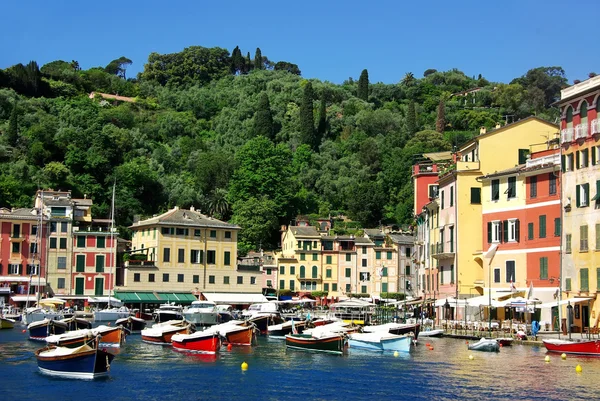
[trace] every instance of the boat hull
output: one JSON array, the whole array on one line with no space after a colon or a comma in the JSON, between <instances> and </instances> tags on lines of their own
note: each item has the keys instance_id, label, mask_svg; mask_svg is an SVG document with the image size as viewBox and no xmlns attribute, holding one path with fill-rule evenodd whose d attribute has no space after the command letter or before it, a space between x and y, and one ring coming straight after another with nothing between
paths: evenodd
<instances>
[{"instance_id":1,"label":"boat hull","mask_svg":"<svg viewBox=\"0 0 600 401\"><path fill-rule=\"evenodd\" d=\"M115 322L116 325L121 326L128 330L129 334L138 334L146 328L146 321L142 319L131 316L127 318L119 319Z\"/></svg>"},{"instance_id":2,"label":"boat hull","mask_svg":"<svg viewBox=\"0 0 600 401\"><path fill-rule=\"evenodd\" d=\"M306 351L339 354L343 354L346 345L346 341L343 335L337 335L321 338L315 338L310 335L300 334L285 335L286 343L286 347L288 348Z\"/></svg>"},{"instance_id":3,"label":"boat hull","mask_svg":"<svg viewBox=\"0 0 600 401\"><path fill-rule=\"evenodd\" d=\"M215 325L220 323L220 316L218 312L185 312L184 310L183 315L185 319L196 326L210 326Z\"/></svg>"},{"instance_id":4,"label":"boat hull","mask_svg":"<svg viewBox=\"0 0 600 401\"><path fill-rule=\"evenodd\" d=\"M549 352L594 356L600 356L600 340L582 341L574 342L576 341L558 340L543 340L544 345Z\"/></svg>"},{"instance_id":5,"label":"boat hull","mask_svg":"<svg viewBox=\"0 0 600 401\"><path fill-rule=\"evenodd\" d=\"M151 329L145 330L141 332L142 341L149 343L160 344L172 344L172 336L176 334L189 334L189 326L185 326L183 327L177 327L169 328L162 330Z\"/></svg>"},{"instance_id":6,"label":"boat hull","mask_svg":"<svg viewBox=\"0 0 600 401\"><path fill-rule=\"evenodd\" d=\"M45 341L45 338L49 335L53 335L64 334L67 330L67 324L58 321L52 320L47 320L39 322L35 322L28 325L29 339L33 341Z\"/></svg>"},{"instance_id":7,"label":"boat hull","mask_svg":"<svg viewBox=\"0 0 600 401\"><path fill-rule=\"evenodd\" d=\"M377 337L377 333L366 333L364 334L360 333L358 334L352 334L349 336L348 343L350 348L357 348L375 351L389 351L410 352L410 348L412 340L412 337L407 335L399 336L388 334Z\"/></svg>"},{"instance_id":8,"label":"boat hull","mask_svg":"<svg viewBox=\"0 0 600 401\"><path fill-rule=\"evenodd\" d=\"M262 315L251 317L248 321L254 324L261 334L268 334L268 325L275 325L283 322L283 320L280 316L272 314Z\"/></svg>"},{"instance_id":9,"label":"boat hull","mask_svg":"<svg viewBox=\"0 0 600 401\"><path fill-rule=\"evenodd\" d=\"M424 337L439 337L443 336L443 329L435 329L431 330L421 331L419 333L419 336Z\"/></svg>"},{"instance_id":10,"label":"boat hull","mask_svg":"<svg viewBox=\"0 0 600 401\"><path fill-rule=\"evenodd\" d=\"M172 336L172 344L175 349L203 353L214 354L221 348L221 336L217 333L208 333L206 334L201 332L189 335L176 335Z\"/></svg>"},{"instance_id":11,"label":"boat hull","mask_svg":"<svg viewBox=\"0 0 600 401\"><path fill-rule=\"evenodd\" d=\"M403 335L411 333L415 334L414 335L414 339L417 340L420 333L420 324L416 323L418 324L408 324L392 329L389 330L389 333L397 335Z\"/></svg>"},{"instance_id":12,"label":"boat hull","mask_svg":"<svg viewBox=\"0 0 600 401\"><path fill-rule=\"evenodd\" d=\"M285 338L285 336L292 333L292 327L291 323L286 322L281 324L272 326L268 326L267 334L271 337L281 338ZM294 327L298 334L302 334L306 326L306 322L302 321L294 321Z\"/></svg>"},{"instance_id":13,"label":"boat hull","mask_svg":"<svg viewBox=\"0 0 600 401\"><path fill-rule=\"evenodd\" d=\"M7 318L2 317L1 319L0 317L0 329L10 329L14 328L15 322L16 324L15 320Z\"/></svg>"},{"instance_id":14,"label":"boat hull","mask_svg":"<svg viewBox=\"0 0 600 401\"><path fill-rule=\"evenodd\" d=\"M473 344L468 345L468 349L470 350L488 352L499 352L500 350L500 346L498 342L496 340L492 339L483 339Z\"/></svg>"},{"instance_id":15,"label":"boat hull","mask_svg":"<svg viewBox=\"0 0 600 401\"><path fill-rule=\"evenodd\" d=\"M69 378L91 379L108 375L109 368L114 356L108 352L98 349L93 349L72 354L66 355L52 355L52 349L43 349L36 351L36 356L40 372L47 375Z\"/></svg>"},{"instance_id":16,"label":"boat hull","mask_svg":"<svg viewBox=\"0 0 600 401\"><path fill-rule=\"evenodd\" d=\"M240 326L240 328L225 333L226 342L233 345L239 345L250 346L254 343L256 338L255 333L255 327L251 326L246 327Z\"/></svg>"}]
</instances>

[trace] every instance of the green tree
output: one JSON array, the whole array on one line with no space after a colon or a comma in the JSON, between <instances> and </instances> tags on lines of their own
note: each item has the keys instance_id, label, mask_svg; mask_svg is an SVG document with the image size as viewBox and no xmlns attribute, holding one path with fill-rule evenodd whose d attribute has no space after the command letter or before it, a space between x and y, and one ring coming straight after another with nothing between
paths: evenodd
<instances>
[{"instance_id":1,"label":"green tree","mask_svg":"<svg viewBox=\"0 0 600 401\"><path fill-rule=\"evenodd\" d=\"M408 107L406 117L406 128L409 138L413 136L417 131L418 127L417 126L417 122L416 109L415 102L411 100L408 105Z\"/></svg>"},{"instance_id":2,"label":"green tree","mask_svg":"<svg viewBox=\"0 0 600 401\"><path fill-rule=\"evenodd\" d=\"M227 190L224 188L216 188L211 195L208 206L210 214L215 217L219 219L223 219L227 220L230 216L230 207L229 203L227 199Z\"/></svg>"},{"instance_id":3,"label":"green tree","mask_svg":"<svg viewBox=\"0 0 600 401\"><path fill-rule=\"evenodd\" d=\"M436 127L436 131L443 134L444 132L446 123L445 118L445 103L443 99L440 99L438 106L437 112Z\"/></svg>"},{"instance_id":4,"label":"green tree","mask_svg":"<svg viewBox=\"0 0 600 401\"><path fill-rule=\"evenodd\" d=\"M120 58L113 60L105 67L105 71L110 74L119 76L123 79L126 79L126 70L128 66L132 64L132 60L122 55Z\"/></svg>"},{"instance_id":5,"label":"green tree","mask_svg":"<svg viewBox=\"0 0 600 401\"><path fill-rule=\"evenodd\" d=\"M360 77L358 83L357 93L357 97L365 101L368 101L369 91L369 80L368 73L367 69L365 69L361 72Z\"/></svg>"},{"instance_id":6,"label":"green tree","mask_svg":"<svg viewBox=\"0 0 600 401\"><path fill-rule=\"evenodd\" d=\"M262 196L258 198L252 197L243 201L237 201L233 207L235 212L231 222L242 227L238 239L238 249L241 254L246 254L248 251L262 249L274 249L277 244L277 231L279 227L278 204L267 196Z\"/></svg>"},{"instance_id":7,"label":"green tree","mask_svg":"<svg viewBox=\"0 0 600 401\"><path fill-rule=\"evenodd\" d=\"M319 144L315 135L313 102L314 94L311 81L308 81L304 87L302 99L300 105L300 134L302 143L308 144L313 150L317 149Z\"/></svg>"},{"instance_id":8,"label":"green tree","mask_svg":"<svg viewBox=\"0 0 600 401\"><path fill-rule=\"evenodd\" d=\"M327 126L327 111L326 106L327 102L328 92L326 88L323 88L321 95L320 105L319 112L319 119L317 127L317 133L319 137L323 138L326 136Z\"/></svg>"},{"instance_id":9,"label":"green tree","mask_svg":"<svg viewBox=\"0 0 600 401\"><path fill-rule=\"evenodd\" d=\"M264 68L264 66L262 54L260 48L257 47L255 54L254 61L254 69L257 70L263 70Z\"/></svg>"},{"instance_id":10,"label":"green tree","mask_svg":"<svg viewBox=\"0 0 600 401\"><path fill-rule=\"evenodd\" d=\"M274 130L272 114L268 96L266 92L262 92L259 96L257 107L254 117L254 134L264 136L271 140L275 139L274 138Z\"/></svg>"},{"instance_id":11,"label":"green tree","mask_svg":"<svg viewBox=\"0 0 600 401\"><path fill-rule=\"evenodd\" d=\"M297 75L301 75L301 72L298 66L298 65L288 62L282 61L278 61L274 66L274 70L279 71L286 71L293 74Z\"/></svg>"},{"instance_id":12,"label":"green tree","mask_svg":"<svg viewBox=\"0 0 600 401\"><path fill-rule=\"evenodd\" d=\"M19 97L15 96L11 113L10 112L9 126L7 132L7 141L10 146L16 147L19 137L19 119L18 112L19 114L18 107L18 98Z\"/></svg>"}]
</instances>

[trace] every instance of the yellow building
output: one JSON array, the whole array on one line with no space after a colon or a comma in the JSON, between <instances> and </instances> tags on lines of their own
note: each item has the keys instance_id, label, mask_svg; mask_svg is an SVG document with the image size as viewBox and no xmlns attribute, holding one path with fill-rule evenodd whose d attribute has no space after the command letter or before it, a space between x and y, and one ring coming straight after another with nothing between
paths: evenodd
<instances>
[{"instance_id":1,"label":"yellow building","mask_svg":"<svg viewBox=\"0 0 600 401\"><path fill-rule=\"evenodd\" d=\"M440 173L440 192L446 187L453 186L456 197L456 212L453 224L456 235L456 245L455 274L457 278L458 294L461 298L476 295L482 295L487 279L484 275L484 254L490 249L485 247L482 235L482 184L477 177L504 170L524 163L528 153L546 149L546 141L553 138L557 127L536 117L530 117L486 132L483 128L480 134L462 146L456 156L455 164Z\"/></svg>"},{"instance_id":2,"label":"yellow building","mask_svg":"<svg viewBox=\"0 0 600 401\"><path fill-rule=\"evenodd\" d=\"M124 291L178 292L184 294L215 293L260 293L262 286L260 266L245 269L237 265L237 237L240 227L205 216L192 208L186 210L177 207L155 217L137 222L130 227L133 232L130 259L126 262L123 286L117 289L121 295Z\"/></svg>"},{"instance_id":3,"label":"yellow building","mask_svg":"<svg viewBox=\"0 0 600 401\"><path fill-rule=\"evenodd\" d=\"M304 226L291 226L288 228L284 227L282 231L282 248L281 252L278 256L278 290L303 291L309 292L323 290L323 267L321 255L322 246L321 241L321 236L314 227ZM333 282L335 272L331 271L331 277L326 278L328 283ZM333 258L324 260L329 263L329 266L333 266Z\"/></svg>"}]
</instances>

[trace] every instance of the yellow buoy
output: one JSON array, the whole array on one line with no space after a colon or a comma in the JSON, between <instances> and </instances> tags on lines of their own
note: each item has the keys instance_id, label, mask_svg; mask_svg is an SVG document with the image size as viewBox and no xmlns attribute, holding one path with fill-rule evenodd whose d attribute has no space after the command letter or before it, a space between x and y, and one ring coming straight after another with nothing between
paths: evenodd
<instances>
[{"instance_id":1,"label":"yellow buoy","mask_svg":"<svg viewBox=\"0 0 600 401\"><path fill-rule=\"evenodd\" d=\"M577 373L581 373L582 372L582 368L581 365L578 364L575 369Z\"/></svg>"},{"instance_id":2,"label":"yellow buoy","mask_svg":"<svg viewBox=\"0 0 600 401\"><path fill-rule=\"evenodd\" d=\"M474 359L473 355L469 355L469 359L472 360Z\"/></svg>"},{"instance_id":3,"label":"yellow buoy","mask_svg":"<svg viewBox=\"0 0 600 401\"><path fill-rule=\"evenodd\" d=\"M567 357L568 356L564 353L563 354L562 352L561 357L564 361Z\"/></svg>"},{"instance_id":4,"label":"yellow buoy","mask_svg":"<svg viewBox=\"0 0 600 401\"><path fill-rule=\"evenodd\" d=\"M544 360L545 360L546 363L549 363L550 361L550 357L548 356L546 356Z\"/></svg>"},{"instance_id":5,"label":"yellow buoy","mask_svg":"<svg viewBox=\"0 0 600 401\"><path fill-rule=\"evenodd\" d=\"M393 355L395 356L393 357L398 357L399 355L398 351L395 351Z\"/></svg>"},{"instance_id":6,"label":"yellow buoy","mask_svg":"<svg viewBox=\"0 0 600 401\"><path fill-rule=\"evenodd\" d=\"M241 369L243 370L247 370L248 368L248 364L245 362L244 361L241 365Z\"/></svg>"}]
</instances>

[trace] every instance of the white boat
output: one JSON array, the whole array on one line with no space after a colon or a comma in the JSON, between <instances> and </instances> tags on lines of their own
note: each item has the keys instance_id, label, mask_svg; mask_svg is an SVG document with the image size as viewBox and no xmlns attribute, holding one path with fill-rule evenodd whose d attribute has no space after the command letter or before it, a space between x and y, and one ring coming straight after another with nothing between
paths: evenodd
<instances>
[{"instance_id":1,"label":"white boat","mask_svg":"<svg viewBox=\"0 0 600 401\"><path fill-rule=\"evenodd\" d=\"M412 333L416 341L420 333L420 323L386 323L386 324L367 326L366 325L363 329L364 332L373 332L382 331L387 332L398 335L408 334Z\"/></svg>"},{"instance_id":2,"label":"white boat","mask_svg":"<svg viewBox=\"0 0 600 401\"><path fill-rule=\"evenodd\" d=\"M94 312L94 322L101 322L116 321L116 320L129 317L131 313L127 307L122 306L120 307L115 307L98 310Z\"/></svg>"},{"instance_id":3,"label":"white boat","mask_svg":"<svg viewBox=\"0 0 600 401\"><path fill-rule=\"evenodd\" d=\"M304 330L302 334L309 334L318 337L328 333L338 334L342 334L351 332L355 331L356 328L348 323L341 321L334 321L334 322L320 326Z\"/></svg>"},{"instance_id":4,"label":"white boat","mask_svg":"<svg viewBox=\"0 0 600 401\"><path fill-rule=\"evenodd\" d=\"M178 305L170 304L164 304L154 311L153 316L154 321L158 323L171 321L172 320L183 320L183 310L182 306Z\"/></svg>"},{"instance_id":5,"label":"white boat","mask_svg":"<svg viewBox=\"0 0 600 401\"><path fill-rule=\"evenodd\" d=\"M349 334L348 342L350 348L357 348L378 351L390 351L409 352L412 340L412 336L406 335L396 335L383 332L375 332L371 333L355 333Z\"/></svg>"},{"instance_id":6,"label":"white boat","mask_svg":"<svg viewBox=\"0 0 600 401\"><path fill-rule=\"evenodd\" d=\"M420 331L419 336L422 337L439 337L443 335L443 329L428 329L424 331Z\"/></svg>"},{"instance_id":7,"label":"white boat","mask_svg":"<svg viewBox=\"0 0 600 401\"><path fill-rule=\"evenodd\" d=\"M220 315L215 303L210 301L193 301L191 305L183 310L183 317L191 323L197 326L209 326L217 324L220 322Z\"/></svg>"},{"instance_id":8,"label":"white boat","mask_svg":"<svg viewBox=\"0 0 600 401\"><path fill-rule=\"evenodd\" d=\"M491 339L481 338L477 343L469 344L468 348L469 350L473 350L489 352L499 352L500 348L499 342L494 339Z\"/></svg>"},{"instance_id":9,"label":"white boat","mask_svg":"<svg viewBox=\"0 0 600 401\"><path fill-rule=\"evenodd\" d=\"M60 320L64 318L64 315L59 311L51 309L38 307L31 307L26 309L23 315L24 322L29 324L32 323L42 321L46 319L51 320Z\"/></svg>"}]
</instances>

